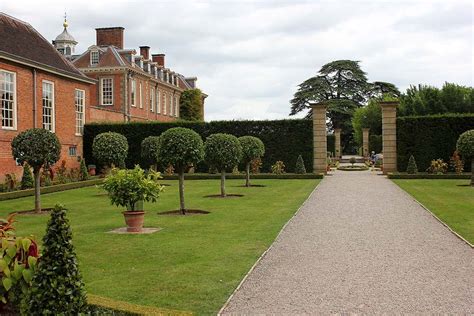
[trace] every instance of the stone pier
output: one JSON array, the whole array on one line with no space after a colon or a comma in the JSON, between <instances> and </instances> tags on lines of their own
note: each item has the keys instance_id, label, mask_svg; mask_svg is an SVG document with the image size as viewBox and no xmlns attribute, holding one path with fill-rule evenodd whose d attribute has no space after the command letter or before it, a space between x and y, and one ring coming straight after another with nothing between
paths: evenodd
<instances>
[{"instance_id":1,"label":"stone pier","mask_svg":"<svg viewBox=\"0 0 474 316\"><path fill-rule=\"evenodd\" d=\"M386 174L390 172L397 172L397 153L396 130L396 110L398 105L398 101L387 101L385 102L380 102L382 110L382 126L383 148L383 173Z\"/></svg>"},{"instance_id":2,"label":"stone pier","mask_svg":"<svg viewBox=\"0 0 474 316\"><path fill-rule=\"evenodd\" d=\"M327 170L327 143L326 120L326 104L320 103L315 105L311 106L313 112L312 116L313 120L313 171L315 173L322 173L326 174Z\"/></svg>"},{"instance_id":3,"label":"stone pier","mask_svg":"<svg viewBox=\"0 0 474 316\"><path fill-rule=\"evenodd\" d=\"M340 159L342 155L341 148L341 130L340 128L336 128L335 130L334 128L335 142L335 157L336 159Z\"/></svg>"},{"instance_id":4,"label":"stone pier","mask_svg":"<svg viewBox=\"0 0 474 316\"><path fill-rule=\"evenodd\" d=\"M368 158L370 154L369 153L369 133L370 129L368 128L364 128L362 129L363 135L363 149L362 154L364 158Z\"/></svg>"}]
</instances>

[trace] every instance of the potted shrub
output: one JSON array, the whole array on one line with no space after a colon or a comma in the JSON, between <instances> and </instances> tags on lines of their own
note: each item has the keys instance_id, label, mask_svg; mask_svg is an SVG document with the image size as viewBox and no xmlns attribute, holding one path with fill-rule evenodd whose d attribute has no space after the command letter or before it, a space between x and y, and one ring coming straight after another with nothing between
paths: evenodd
<instances>
[{"instance_id":1,"label":"potted shrub","mask_svg":"<svg viewBox=\"0 0 474 316\"><path fill-rule=\"evenodd\" d=\"M163 188L157 181L161 178L160 173L151 170L146 174L137 164L134 169L129 170L125 169L118 169L114 168L110 174L105 178L103 187L107 192L112 204L126 208L123 212L128 232L140 232L143 227L145 213L142 207L138 207L141 201L150 202L156 202Z\"/></svg>"},{"instance_id":2,"label":"potted shrub","mask_svg":"<svg viewBox=\"0 0 474 316\"><path fill-rule=\"evenodd\" d=\"M89 165L88 166L88 171L90 176L95 176L96 174L96 165L91 164Z\"/></svg>"}]
</instances>

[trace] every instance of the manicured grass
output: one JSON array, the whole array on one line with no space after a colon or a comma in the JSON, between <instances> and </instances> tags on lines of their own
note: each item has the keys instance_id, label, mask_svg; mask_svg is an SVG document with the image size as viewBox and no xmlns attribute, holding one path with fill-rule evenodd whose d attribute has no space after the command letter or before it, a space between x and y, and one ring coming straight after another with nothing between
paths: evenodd
<instances>
[{"instance_id":1,"label":"manicured grass","mask_svg":"<svg viewBox=\"0 0 474 316\"><path fill-rule=\"evenodd\" d=\"M474 244L474 188L467 186L470 180L392 180L403 189L409 193L429 209L452 229L462 236L472 244Z\"/></svg>"},{"instance_id":2,"label":"manicured grass","mask_svg":"<svg viewBox=\"0 0 474 316\"><path fill-rule=\"evenodd\" d=\"M227 180L227 193L245 194L245 197L229 199L202 198L206 195L219 193L219 180L197 180L186 182L187 207L211 211L209 215L187 216L157 216L156 212L175 209L179 206L176 181L162 181L170 184L160 198L158 203L144 205L147 211L145 226L162 227L162 231L149 235L120 235L106 233L115 228L125 226L120 209L110 205L109 199L97 188L91 187L43 195L43 207L52 207L57 201L66 205L74 234L74 242L88 293L131 303L192 312L199 314L215 314L259 256L272 242L280 230L311 192L319 180L253 180L254 184L266 185L262 187L243 188L243 180ZM17 234L23 236L33 234L39 240L43 236L48 216L22 215L17 217ZM0 202L0 216L5 216L8 212L33 208L33 197Z\"/></svg>"}]
</instances>

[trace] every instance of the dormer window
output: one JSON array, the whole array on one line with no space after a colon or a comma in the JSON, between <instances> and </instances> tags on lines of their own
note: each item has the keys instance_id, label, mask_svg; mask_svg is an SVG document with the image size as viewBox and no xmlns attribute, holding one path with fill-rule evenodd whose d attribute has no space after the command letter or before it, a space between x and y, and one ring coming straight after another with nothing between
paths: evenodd
<instances>
[{"instance_id":1,"label":"dormer window","mask_svg":"<svg viewBox=\"0 0 474 316\"><path fill-rule=\"evenodd\" d=\"M141 69L143 69L143 60L140 59L140 60L139 64Z\"/></svg>"},{"instance_id":2,"label":"dormer window","mask_svg":"<svg viewBox=\"0 0 474 316\"><path fill-rule=\"evenodd\" d=\"M147 64L147 72L150 73L151 73L151 65L149 64Z\"/></svg>"},{"instance_id":3,"label":"dormer window","mask_svg":"<svg viewBox=\"0 0 474 316\"><path fill-rule=\"evenodd\" d=\"M99 52L97 51L91 51L90 56L90 62L91 66L95 66L98 65L99 61Z\"/></svg>"}]
</instances>

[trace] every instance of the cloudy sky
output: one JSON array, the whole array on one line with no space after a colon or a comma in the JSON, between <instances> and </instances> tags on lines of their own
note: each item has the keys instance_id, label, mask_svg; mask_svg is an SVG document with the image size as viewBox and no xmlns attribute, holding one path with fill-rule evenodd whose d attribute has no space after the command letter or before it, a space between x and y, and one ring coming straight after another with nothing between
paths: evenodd
<instances>
[{"instance_id":1,"label":"cloudy sky","mask_svg":"<svg viewBox=\"0 0 474 316\"><path fill-rule=\"evenodd\" d=\"M62 30L62 15L67 11L70 32L77 40L79 53L95 43L95 27L125 26L125 47L138 49L140 45L149 45L154 53L166 53L166 66L187 76L198 76L198 86L209 95L206 104L206 120L229 119L264 119L287 118L290 110L289 102L299 83L315 74L324 63L339 59L361 60L362 69L368 73L369 80L390 81L405 90L410 84L422 83L439 86L446 81L473 86L473 8L470 0L384 1L290 1L129 1L41 1L1 1L0 10L30 23L49 40L54 39Z\"/></svg>"}]
</instances>

